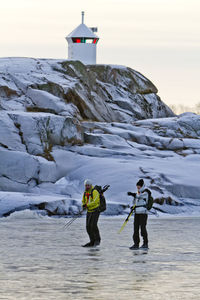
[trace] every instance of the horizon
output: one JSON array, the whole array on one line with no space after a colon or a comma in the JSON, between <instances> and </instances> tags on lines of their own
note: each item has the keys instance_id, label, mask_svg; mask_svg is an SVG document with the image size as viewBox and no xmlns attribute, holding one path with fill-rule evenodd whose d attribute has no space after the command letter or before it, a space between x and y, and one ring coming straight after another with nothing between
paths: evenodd
<instances>
[{"instance_id":1,"label":"horizon","mask_svg":"<svg viewBox=\"0 0 200 300\"><path fill-rule=\"evenodd\" d=\"M65 37L81 23L81 11L85 11L84 23L89 27L98 27L97 34L100 38L97 47L97 64L111 64L124 65L138 71L150 80L158 89L158 94L167 105L176 105L195 106L200 100L198 96L198 83L200 75L200 26L199 19L200 3L196 0L186 1L174 0L150 0L103 0L87 1L74 0L69 7L66 0L42 0L7 0L6 4L1 0L0 20L0 32L2 41L0 49L0 57L26 57L50 59L68 59L68 45Z\"/></svg>"}]
</instances>

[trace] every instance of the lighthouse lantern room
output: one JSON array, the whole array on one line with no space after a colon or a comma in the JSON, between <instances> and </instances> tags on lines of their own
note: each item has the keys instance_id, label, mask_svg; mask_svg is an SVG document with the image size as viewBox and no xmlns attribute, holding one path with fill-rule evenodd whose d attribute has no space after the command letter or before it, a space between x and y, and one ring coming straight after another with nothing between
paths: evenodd
<instances>
[{"instance_id":1,"label":"lighthouse lantern room","mask_svg":"<svg viewBox=\"0 0 200 300\"><path fill-rule=\"evenodd\" d=\"M96 64L96 46L98 42L99 38L94 32L98 32L96 27L88 28L84 23L84 12L82 12L82 23L69 34L66 38L66 39L68 43L68 59L71 60L79 60L85 64Z\"/></svg>"}]
</instances>

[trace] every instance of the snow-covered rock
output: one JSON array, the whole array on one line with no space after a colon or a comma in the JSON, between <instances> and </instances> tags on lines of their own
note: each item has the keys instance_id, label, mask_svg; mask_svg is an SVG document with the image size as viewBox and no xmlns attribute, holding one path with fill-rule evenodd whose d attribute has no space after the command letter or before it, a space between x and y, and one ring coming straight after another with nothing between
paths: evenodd
<instances>
[{"instance_id":1,"label":"snow-covered rock","mask_svg":"<svg viewBox=\"0 0 200 300\"><path fill-rule=\"evenodd\" d=\"M148 118L172 116L172 112L160 99L157 95L157 89L149 80L139 73L129 68L117 66L101 65L84 65L80 62L44 59L18 58L0 59L0 69L1 75L0 86L1 108L7 110L22 110L22 102L24 111L43 112L49 112L61 115L67 115L81 120L88 119L95 121L113 121L128 122L134 120Z\"/></svg>"},{"instance_id":2,"label":"snow-covered rock","mask_svg":"<svg viewBox=\"0 0 200 300\"><path fill-rule=\"evenodd\" d=\"M86 178L91 178L94 184L111 184L110 188L106 193L108 204L107 213L114 214L121 213L131 201L126 194L128 190L134 191L137 180L142 177L150 188L156 201L155 207L159 210L170 213L185 212L189 207L191 211L200 208L199 194L200 134L200 116L188 113L177 116L160 100L155 86L140 73L124 66L104 65L84 65L80 62L44 59L18 58L5 58L0 60L0 216L7 215L13 211L27 208L43 210L50 215L61 215L78 212L83 191L83 183Z\"/></svg>"},{"instance_id":3,"label":"snow-covered rock","mask_svg":"<svg viewBox=\"0 0 200 300\"><path fill-rule=\"evenodd\" d=\"M17 150L26 151L30 154L36 155L49 156L48 159L50 158L50 151L54 145L61 145L63 146L67 144L82 144L83 140L82 135L82 130L79 121L70 117L60 116L48 113L33 113L14 111L1 111L0 116L2 125L1 129L0 144L5 148L12 150Z\"/></svg>"}]
</instances>

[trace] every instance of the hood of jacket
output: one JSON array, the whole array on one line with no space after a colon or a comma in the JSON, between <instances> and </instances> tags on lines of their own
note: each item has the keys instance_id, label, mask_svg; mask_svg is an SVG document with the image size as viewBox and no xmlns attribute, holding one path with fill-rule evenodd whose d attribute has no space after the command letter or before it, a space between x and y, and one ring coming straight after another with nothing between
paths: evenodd
<instances>
[{"instance_id":1,"label":"hood of jacket","mask_svg":"<svg viewBox=\"0 0 200 300\"><path fill-rule=\"evenodd\" d=\"M145 184L141 187L140 192L143 193L146 187Z\"/></svg>"}]
</instances>

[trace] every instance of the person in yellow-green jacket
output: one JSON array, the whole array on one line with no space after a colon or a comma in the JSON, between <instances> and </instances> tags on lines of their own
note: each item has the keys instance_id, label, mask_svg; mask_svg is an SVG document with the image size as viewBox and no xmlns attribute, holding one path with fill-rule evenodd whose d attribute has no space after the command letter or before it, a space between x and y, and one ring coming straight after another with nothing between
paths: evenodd
<instances>
[{"instance_id":1,"label":"person in yellow-green jacket","mask_svg":"<svg viewBox=\"0 0 200 300\"><path fill-rule=\"evenodd\" d=\"M82 200L82 205L83 209L87 209L86 224L86 229L90 239L91 240L82 247L91 247L99 245L101 240L99 230L97 225L100 213L99 209L100 203L100 195L98 191L92 186L92 184L91 180L87 179L84 182L85 189Z\"/></svg>"}]
</instances>

